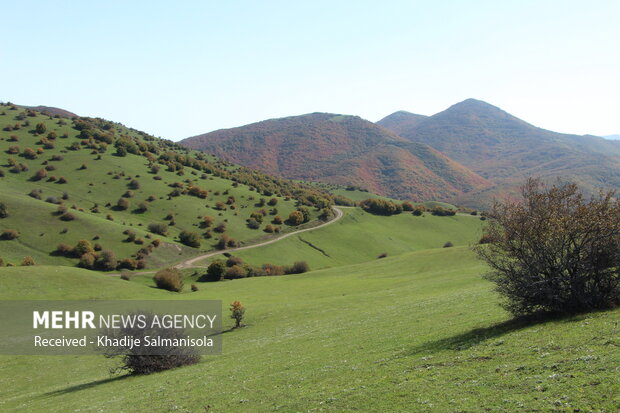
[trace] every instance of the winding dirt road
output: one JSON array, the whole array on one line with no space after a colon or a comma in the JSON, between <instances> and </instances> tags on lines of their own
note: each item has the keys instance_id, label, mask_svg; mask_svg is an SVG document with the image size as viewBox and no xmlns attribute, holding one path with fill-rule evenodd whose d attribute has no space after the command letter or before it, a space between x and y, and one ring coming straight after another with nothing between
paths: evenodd
<instances>
[{"instance_id":1,"label":"winding dirt road","mask_svg":"<svg viewBox=\"0 0 620 413\"><path fill-rule=\"evenodd\" d=\"M195 263L211 257L225 253L231 253L237 251L245 250L269 245L294 235L318 229L334 223L343 217L344 214L341 208L346 208L344 207L331 206L335 213L334 218L326 222L314 227L303 229L288 233L279 236L260 243L234 248L223 250L214 251L191 258L174 265L173 268L181 269L192 268L205 268L200 266L195 265ZM133 274L149 274L157 271L140 271ZM110 273L111 276L119 276L121 273Z\"/></svg>"}]
</instances>

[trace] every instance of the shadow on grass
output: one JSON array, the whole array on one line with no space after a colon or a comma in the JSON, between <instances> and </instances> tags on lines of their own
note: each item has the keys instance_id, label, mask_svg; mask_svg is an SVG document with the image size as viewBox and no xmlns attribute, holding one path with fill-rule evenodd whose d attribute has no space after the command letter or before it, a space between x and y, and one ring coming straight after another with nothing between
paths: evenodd
<instances>
[{"instance_id":1,"label":"shadow on grass","mask_svg":"<svg viewBox=\"0 0 620 413\"><path fill-rule=\"evenodd\" d=\"M133 376L130 374L126 374L126 375L111 377L77 385L58 390L52 391L41 395L42 398L47 397L60 396L80 391L89 389L97 386L126 379Z\"/></svg>"},{"instance_id":2,"label":"shadow on grass","mask_svg":"<svg viewBox=\"0 0 620 413\"><path fill-rule=\"evenodd\" d=\"M487 340L493 339L515 331L553 321L572 322L582 320L586 314L556 315L550 315L539 315L515 318L504 322L494 324L488 327L473 329L464 333L445 338L424 343L411 348L407 352L408 355L446 350L465 350L470 348Z\"/></svg>"}]
</instances>

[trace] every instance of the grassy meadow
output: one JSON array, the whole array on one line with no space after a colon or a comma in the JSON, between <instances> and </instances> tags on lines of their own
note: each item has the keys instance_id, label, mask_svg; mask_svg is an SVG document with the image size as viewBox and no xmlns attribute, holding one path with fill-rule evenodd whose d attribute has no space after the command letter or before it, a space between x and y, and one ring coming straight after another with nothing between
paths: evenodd
<instances>
[{"instance_id":1,"label":"grassy meadow","mask_svg":"<svg viewBox=\"0 0 620 413\"><path fill-rule=\"evenodd\" d=\"M618 310L524 325L509 321L510 317L499 307L497 297L480 275L485 269L466 246L423 250L375 261L289 276L256 278L215 283L200 283L198 292L171 293L84 270L52 267L4 268L0 270L2 299L82 299L86 298L203 299L241 300L247 306L246 327L225 333L223 355L204 358L199 364L147 376L111 376L107 371L115 362L101 357L38 356L0 356L0 410L40 412L100 412L357 411L617 411L620 407L617 369L620 364Z\"/></svg>"}]
</instances>

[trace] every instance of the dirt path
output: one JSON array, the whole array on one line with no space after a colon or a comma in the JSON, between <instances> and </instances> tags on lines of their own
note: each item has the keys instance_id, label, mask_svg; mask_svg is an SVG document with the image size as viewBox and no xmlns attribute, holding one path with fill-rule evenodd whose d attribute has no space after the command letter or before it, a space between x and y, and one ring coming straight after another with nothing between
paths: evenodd
<instances>
[{"instance_id":1,"label":"dirt path","mask_svg":"<svg viewBox=\"0 0 620 413\"><path fill-rule=\"evenodd\" d=\"M345 208L333 206L332 208L335 212L335 217L328 221L317 226L296 231L284 234L275 238L255 244L223 250L214 251L191 258L174 265L173 268L181 269L192 268L205 268L203 267L194 265L195 263L211 257L225 253L231 253L237 251L245 250L269 245L294 235L309 231L315 230L332 224L342 218L344 214L341 208ZM149 274L157 271L143 271L134 273L132 274ZM119 276L121 273L110 273L111 276Z\"/></svg>"}]
</instances>

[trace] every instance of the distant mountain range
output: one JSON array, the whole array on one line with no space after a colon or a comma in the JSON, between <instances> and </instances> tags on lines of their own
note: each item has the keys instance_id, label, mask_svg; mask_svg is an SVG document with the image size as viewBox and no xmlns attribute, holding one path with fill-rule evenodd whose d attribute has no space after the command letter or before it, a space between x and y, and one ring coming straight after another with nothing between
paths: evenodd
<instances>
[{"instance_id":1,"label":"distant mountain range","mask_svg":"<svg viewBox=\"0 0 620 413\"><path fill-rule=\"evenodd\" d=\"M434 199L460 203L471 206L488 206L494 198L515 194L517 187L530 175L550 180L557 177L578 182L588 193L603 188L620 188L620 143L594 136L583 136L557 133L536 127L490 104L474 99L468 99L432 116L425 116L403 111L393 113L375 124L354 116L318 113L264 121L236 128L220 130L185 139L181 143L191 148L204 150L227 160L283 177L361 186L377 193L403 199L422 200Z\"/></svg>"},{"instance_id":2,"label":"distant mountain range","mask_svg":"<svg viewBox=\"0 0 620 413\"><path fill-rule=\"evenodd\" d=\"M186 139L180 142L185 146L206 151L218 157L272 174L289 178L359 186L380 194L416 200L448 199L491 186L490 182L427 145L409 141L382 127L358 117L323 113L314 113L305 115L269 120L236 128L220 130Z\"/></svg>"}]
</instances>

